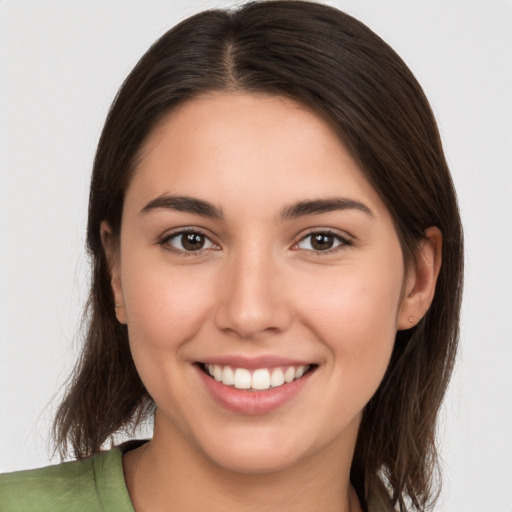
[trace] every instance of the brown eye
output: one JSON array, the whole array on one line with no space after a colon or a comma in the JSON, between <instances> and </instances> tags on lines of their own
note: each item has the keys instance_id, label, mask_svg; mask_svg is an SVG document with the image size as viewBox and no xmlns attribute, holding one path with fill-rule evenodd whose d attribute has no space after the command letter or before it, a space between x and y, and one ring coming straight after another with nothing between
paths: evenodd
<instances>
[{"instance_id":1,"label":"brown eye","mask_svg":"<svg viewBox=\"0 0 512 512\"><path fill-rule=\"evenodd\" d=\"M330 249L332 248L335 240L333 236L328 234L318 233L320 234L315 234L311 236L311 245L314 250L320 251Z\"/></svg>"},{"instance_id":2,"label":"brown eye","mask_svg":"<svg viewBox=\"0 0 512 512\"><path fill-rule=\"evenodd\" d=\"M216 249L219 247L206 236L200 232L190 231L173 234L162 241L162 245L167 246L168 249L179 253L189 253L198 252L204 249Z\"/></svg>"},{"instance_id":3,"label":"brown eye","mask_svg":"<svg viewBox=\"0 0 512 512\"><path fill-rule=\"evenodd\" d=\"M326 252L332 249L342 246L350 245L350 242L338 235L327 232L314 232L316 233L311 233L300 240L296 247L300 249L318 252Z\"/></svg>"},{"instance_id":4,"label":"brown eye","mask_svg":"<svg viewBox=\"0 0 512 512\"><path fill-rule=\"evenodd\" d=\"M199 250L203 248L205 243L205 239L204 235L197 233L187 233L181 235L181 244L185 250L190 251L194 251Z\"/></svg>"}]
</instances>

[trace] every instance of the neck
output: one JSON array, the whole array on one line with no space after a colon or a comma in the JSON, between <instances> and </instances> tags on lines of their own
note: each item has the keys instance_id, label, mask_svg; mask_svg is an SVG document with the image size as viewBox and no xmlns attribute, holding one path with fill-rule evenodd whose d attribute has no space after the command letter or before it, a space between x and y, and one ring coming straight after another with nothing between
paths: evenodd
<instances>
[{"instance_id":1,"label":"neck","mask_svg":"<svg viewBox=\"0 0 512 512\"><path fill-rule=\"evenodd\" d=\"M343 446L328 445L324 451L281 470L256 473L240 473L219 466L202 452L174 432L171 436L160 424L157 417L153 440L124 456L123 463L128 490L136 512L162 512L171 509L175 512L201 511L211 509L218 512L239 511L268 511L272 510L300 512L320 511L325 512L360 512L358 497L349 482L350 465L353 453L353 447L347 451Z\"/></svg>"}]
</instances>

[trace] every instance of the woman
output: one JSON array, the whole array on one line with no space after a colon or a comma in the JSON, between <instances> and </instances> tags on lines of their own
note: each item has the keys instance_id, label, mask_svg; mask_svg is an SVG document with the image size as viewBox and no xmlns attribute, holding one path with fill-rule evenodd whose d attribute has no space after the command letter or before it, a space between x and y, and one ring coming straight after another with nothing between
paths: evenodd
<instances>
[{"instance_id":1,"label":"woman","mask_svg":"<svg viewBox=\"0 0 512 512\"><path fill-rule=\"evenodd\" d=\"M6 475L1 479L0 503L2 510L204 510L393 510L423 510L435 501L435 419L450 376L456 351L462 268L462 234L455 196L433 116L419 85L399 57L363 24L332 8L310 2L272 1L245 5L234 12L212 11L193 16L164 35L144 56L123 84L108 116L97 150L91 185L88 237L93 266L87 343L55 422L56 439L63 454L70 449L80 461L45 469ZM154 413L155 428L152 440L99 451L116 432L128 429Z\"/></svg>"}]
</instances>

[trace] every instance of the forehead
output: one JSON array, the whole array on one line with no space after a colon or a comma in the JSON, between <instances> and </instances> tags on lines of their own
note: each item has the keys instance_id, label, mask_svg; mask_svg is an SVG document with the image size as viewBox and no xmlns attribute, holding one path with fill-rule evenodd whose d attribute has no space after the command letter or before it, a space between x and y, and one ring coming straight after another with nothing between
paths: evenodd
<instances>
[{"instance_id":1,"label":"forehead","mask_svg":"<svg viewBox=\"0 0 512 512\"><path fill-rule=\"evenodd\" d=\"M292 100L277 96L231 93L214 93L186 101L162 120L143 146L138 165L128 191L128 196L136 194L143 200L148 201L160 194L177 193L199 197L217 203L243 203L261 208L263 197L266 205L337 195L341 195L371 202L378 213L384 205L332 128L318 115L310 109Z\"/></svg>"}]
</instances>

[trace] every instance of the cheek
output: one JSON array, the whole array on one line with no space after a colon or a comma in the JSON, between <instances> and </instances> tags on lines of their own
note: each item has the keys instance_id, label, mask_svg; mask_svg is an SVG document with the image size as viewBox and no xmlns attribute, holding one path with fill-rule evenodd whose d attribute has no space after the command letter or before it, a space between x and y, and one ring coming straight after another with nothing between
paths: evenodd
<instances>
[{"instance_id":1,"label":"cheek","mask_svg":"<svg viewBox=\"0 0 512 512\"><path fill-rule=\"evenodd\" d=\"M332 365L343 368L344 378L353 378L355 382L365 376L377 386L387 368L393 347L396 334L396 322L400 300L403 275L402 266L396 265L380 266L366 266L360 269L353 267L342 269L323 280L324 286L318 287L309 282L304 288L306 300L303 305L303 317L308 319L309 327L324 344L331 355ZM381 272L381 268L388 268L388 272Z\"/></svg>"},{"instance_id":2,"label":"cheek","mask_svg":"<svg viewBox=\"0 0 512 512\"><path fill-rule=\"evenodd\" d=\"M188 400L189 386L183 384L189 376L184 371L183 359L185 359L188 342L197 337L211 310L203 275L193 279L190 273L174 268L171 272L168 265L137 265L127 260L126 268L130 269L123 280L123 286L127 315L127 325L131 352L136 367L141 379L149 393L158 405L166 405L168 411L180 411L180 405ZM176 421L181 421L176 413L172 413Z\"/></svg>"},{"instance_id":3,"label":"cheek","mask_svg":"<svg viewBox=\"0 0 512 512\"><path fill-rule=\"evenodd\" d=\"M307 300L311 316L317 319L317 326L342 333L348 331L354 333L354 340L358 339L366 333L396 331L396 321L400 298L401 286L401 278L391 279L387 276L358 275L354 272L349 272L348 275L339 276L326 280L328 286L323 286L315 291L315 286L305 286L308 291Z\"/></svg>"},{"instance_id":4,"label":"cheek","mask_svg":"<svg viewBox=\"0 0 512 512\"><path fill-rule=\"evenodd\" d=\"M136 261L126 261L126 268L130 269L123 279L123 291L125 300L130 341L133 348L143 345L162 350L173 349L195 336L209 313L208 288L204 286L206 276L201 275L201 270L198 266L195 272L178 268L171 268L165 264L155 263L145 266Z\"/></svg>"}]
</instances>

